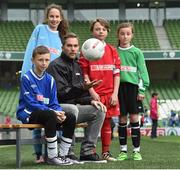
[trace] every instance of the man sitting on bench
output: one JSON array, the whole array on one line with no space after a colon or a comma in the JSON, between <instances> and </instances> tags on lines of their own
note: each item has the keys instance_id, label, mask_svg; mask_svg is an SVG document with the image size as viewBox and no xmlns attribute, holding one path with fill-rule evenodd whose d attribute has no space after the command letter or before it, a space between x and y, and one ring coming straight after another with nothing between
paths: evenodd
<instances>
[{"instance_id":1,"label":"man sitting on bench","mask_svg":"<svg viewBox=\"0 0 180 170\"><path fill-rule=\"evenodd\" d=\"M79 39L76 34L72 33L67 33L64 37L61 56L51 62L47 70L47 72L51 74L54 78L56 82L57 86L57 96L58 100L62 107L64 111L70 112L76 115L76 119L77 123L87 122L87 126L85 132L83 140L81 144L80 155L80 161L86 162L105 163L108 161L102 160L96 152L96 147L98 136L105 118L105 113L107 110L105 106L99 101L93 100L89 93L89 89L100 84L102 80L96 80L87 82L84 78L80 66L77 61L77 57L79 50ZM75 160L79 160L71 150L68 156L71 159Z\"/></svg>"},{"instance_id":2,"label":"man sitting on bench","mask_svg":"<svg viewBox=\"0 0 180 170\"><path fill-rule=\"evenodd\" d=\"M47 144L47 163L51 164L60 165L69 165L73 164L70 159L67 159L66 156L67 155L72 142L72 135L73 137L76 122L76 118L73 114L69 113L67 114L63 112L61 107L58 103L56 94L57 92L56 88L56 84L53 77L45 72L48 66L50 61L50 52L46 47L42 46L38 46L38 47L34 49L32 57L33 68L24 75L21 80L20 96L18 109L17 110L17 118L23 123L38 124L42 124L45 129L45 133ZM62 134L61 141L59 149L59 154L58 152L56 130L60 129L62 127Z\"/></svg>"}]
</instances>

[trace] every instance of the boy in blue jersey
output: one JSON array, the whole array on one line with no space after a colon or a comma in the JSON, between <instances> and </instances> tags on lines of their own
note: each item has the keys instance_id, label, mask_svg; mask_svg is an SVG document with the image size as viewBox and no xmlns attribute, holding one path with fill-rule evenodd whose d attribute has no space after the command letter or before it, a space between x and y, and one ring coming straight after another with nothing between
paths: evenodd
<instances>
[{"instance_id":1,"label":"boy in blue jersey","mask_svg":"<svg viewBox=\"0 0 180 170\"><path fill-rule=\"evenodd\" d=\"M66 158L66 154L67 155L72 142L72 137L74 132L76 121L76 117L72 114L63 112L61 107L58 103L56 93L56 84L53 77L45 72L48 66L50 61L50 53L48 49L44 46L39 46L34 49L32 57L32 62L35 66L23 76L21 80L21 84L19 104L17 111L17 118L23 123L38 124L42 124L45 129L45 133L47 144L47 164L64 165L69 165L73 163L70 160ZM59 155L58 152L57 141L56 130L60 130L58 129L62 128L62 134L60 146L59 151Z\"/></svg>"}]
</instances>

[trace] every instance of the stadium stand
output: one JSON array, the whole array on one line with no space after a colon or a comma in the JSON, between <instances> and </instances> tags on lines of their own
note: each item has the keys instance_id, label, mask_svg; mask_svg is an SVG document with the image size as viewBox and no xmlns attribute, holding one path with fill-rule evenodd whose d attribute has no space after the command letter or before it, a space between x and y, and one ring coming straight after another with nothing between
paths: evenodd
<instances>
[{"instance_id":1,"label":"stadium stand","mask_svg":"<svg viewBox=\"0 0 180 170\"><path fill-rule=\"evenodd\" d=\"M18 106L19 95L19 91L17 90L2 90L1 88L0 93L1 93L0 98L0 112L1 112L3 116L7 116L8 115L13 118L17 115L15 115L17 104Z\"/></svg>"},{"instance_id":2,"label":"stadium stand","mask_svg":"<svg viewBox=\"0 0 180 170\"><path fill-rule=\"evenodd\" d=\"M135 33L133 42L135 45L136 46L142 49L143 50L159 50L160 48L155 31L155 29L151 20L136 20L132 23L134 23Z\"/></svg>"},{"instance_id":3,"label":"stadium stand","mask_svg":"<svg viewBox=\"0 0 180 170\"><path fill-rule=\"evenodd\" d=\"M129 20L130 23L131 21L134 25L135 31L135 35L133 40L133 44L143 50L159 50L160 48L155 31L155 29L151 20ZM82 44L86 39L91 37L91 34L89 30L89 25L90 25L89 21L85 21L81 22L79 21L75 21L70 23L70 30L76 33L80 38L80 43ZM110 21L111 30L106 40L109 43L115 45L113 46L117 46L117 44L116 31L119 23L123 22L125 21Z\"/></svg>"},{"instance_id":4,"label":"stadium stand","mask_svg":"<svg viewBox=\"0 0 180 170\"><path fill-rule=\"evenodd\" d=\"M0 51L24 51L26 47L27 42L33 30L34 26L31 21L0 21L0 39L1 37L0 45ZM180 98L179 99L180 93L180 83L173 81L166 81L165 83L160 81L153 81L146 95L146 98L144 102L147 107L149 107L149 103L151 96L151 91L157 91L159 94L159 99L162 104L162 108L166 112L175 107L176 110L180 110L178 105ZM135 32L134 38L132 43L143 50L159 50L160 48L155 31L155 28L151 20L127 20L134 24ZM4 90L0 89L0 112L2 112L4 116L8 115L14 118L16 108L18 103L18 99L19 93L17 90ZM90 21L74 21L70 23L70 30L76 33L80 38L80 42L81 44L87 39L91 37L91 32L89 31ZM167 33L169 29L171 31L168 35L170 40L176 44L171 46L175 48L180 47L180 32L178 28L180 27L180 20L165 20L164 23ZM117 44L116 32L118 24L125 21L110 21L111 30L107 38L107 42L113 44L115 47Z\"/></svg>"},{"instance_id":5,"label":"stadium stand","mask_svg":"<svg viewBox=\"0 0 180 170\"><path fill-rule=\"evenodd\" d=\"M171 110L174 110L178 112L180 111L180 97L179 99L180 93L180 82L173 81L167 80L163 81L157 80L151 82L151 86L149 88L146 93L146 97L144 101L144 106L145 104L146 108L149 108L149 102L151 97L151 93L155 91L158 92L159 96L159 103L161 108L159 109L165 114L169 114ZM1 92L0 99L0 112L5 116L9 115L10 117L15 118L16 106L17 108L19 97L19 91L16 89L10 90L6 90L0 89L0 94Z\"/></svg>"},{"instance_id":6,"label":"stadium stand","mask_svg":"<svg viewBox=\"0 0 180 170\"><path fill-rule=\"evenodd\" d=\"M33 22L29 21L0 21L0 40L1 38L0 47L0 51L24 51L26 47L29 38L34 28ZM134 45L142 49L143 50L156 50L160 49L155 31L155 29L151 20L130 20L130 22L134 23L135 31L135 35L133 41ZM90 34L89 28L90 22L88 21L74 21L70 23L70 31L75 32L80 38L80 44L81 44L87 39L91 37L91 32ZM110 20L111 30L107 38L107 42L112 44L116 46L117 44L116 32L118 24L124 21L111 21Z\"/></svg>"},{"instance_id":7,"label":"stadium stand","mask_svg":"<svg viewBox=\"0 0 180 170\"><path fill-rule=\"evenodd\" d=\"M179 31L180 25L180 19L176 19L172 20L164 20L164 23L163 23L168 36L170 42L173 49L180 49L180 29Z\"/></svg>"},{"instance_id":8,"label":"stadium stand","mask_svg":"<svg viewBox=\"0 0 180 170\"><path fill-rule=\"evenodd\" d=\"M26 47L28 41L34 27L33 23L30 21L0 21L0 40L1 38L0 45L0 51L24 51Z\"/></svg>"},{"instance_id":9,"label":"stadium stand","mask_svg":"<svg viewBox=\"0 0 180 170\"><path fill-rule=\"evenodd\" d=\"M168 80L159 80L151 82L151 85L146 93L146 97L144 102L144 106L145 104L146 108L149 108L149 103L151 95L152 92L156 91L159 95L159 111L162 117L163 118L167 118L170 114L171 110L178 112L180 111L180 82L178 81L179 82Z\"/></svg>"},{"instance_id":10,"label":"stadium stand","mask_svg":"<svg viewBox=\"0 0 180 170\"><path fill-rule=\"evenodd\" d=\"M83 42L87 39L91 37L91 32L90 34L89 28L90 22L88 21L74 21L70 23L70 31L71 31L77 34L78 37L79 35L80 39L80 44L82 45Z\"/></svg>"}]
</instances>

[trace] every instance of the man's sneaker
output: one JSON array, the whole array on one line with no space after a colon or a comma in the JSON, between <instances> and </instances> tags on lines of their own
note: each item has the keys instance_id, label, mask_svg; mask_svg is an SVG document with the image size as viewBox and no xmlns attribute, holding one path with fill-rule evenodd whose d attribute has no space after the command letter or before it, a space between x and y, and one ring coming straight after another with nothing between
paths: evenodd
<instances>
[{"instance_id":1,"label":"man's sneaker","mask_svg":"<svg viewBox=\"0 0 180 170\"><path fill-rule=\"evenodd\" d=\"M87 162L101 163L107 163L107 160L104 160L100 159L98 154L96 153L88 155L80 156L80 161Z\"/></svg>"},{"instance_id":2,"label":"man's sneaker","mask_svg":"<svg viewBox=\"0 0 180 170\"><path fill-rule=\"evenodd\" d=\"M66 159L74 164L84 164L84 162L79 160L75 155L68 155L67 154Z\"/></svg>"},{"instance_id":3,"label":"man's sneaker","mask_svg":"<svg viewBox=\"0 0 180 170\"><path fill-rule=\"evenodd\" d=\"M117 161L117 159L116 158L112 158L114 157L109 153L111 152L104 152L106 153L102 153L102 159L109 161Z\"/></svg>"},{"instance_id":4,"label":"man's sneaker","mask_svg":"<svg viewBox=\"0 0 180 170\"><path fill-rule=\"evenodd\" d=\"M49 158L48 157L46 162L49 164L54 165L70 165L74 164L65 158L63 157L55 157L51 159Z\"/></svg>"},{"instance_id":5,"label":"man's sneaker","mask_svg":"<svg viewBox=\"0 0 180 170\"><path fill-rule=\"evenodd\" d=\"M68 158L69 158L73 160L79 160L77 156L74 154L70 154L69 156L69 154L65 157Z\"/></svg>"},{"instance_id":6,"label":"man's sneaker","mask_svg":"<svg viewBox=\"0 0 180 170\"><path fill-rule=\"evenodd\" d=\"M132 156L133 160L142 160L142 157L140 153L136 151L134 152L133 152Z\"/></svg>"},{"instance_id":7,"label":"man's sneaker","mask_svg":"<svg viewBox=\"0 0 180 170\"><path fill-rule=\"evenodd\" d=\"M123 161L128 159L128 157L127 152L120 152L120 153L117 158L118 161Z\"/></svg>"}]
</instances>

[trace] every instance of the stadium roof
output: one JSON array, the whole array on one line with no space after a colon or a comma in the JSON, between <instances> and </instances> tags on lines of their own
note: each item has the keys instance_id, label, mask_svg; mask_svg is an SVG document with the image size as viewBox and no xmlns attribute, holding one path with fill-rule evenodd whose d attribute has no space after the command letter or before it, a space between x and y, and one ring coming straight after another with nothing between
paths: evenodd
<instances>
[{"instance_id":1,"label":"stadium roof","mask_svg":"<svg viewBox=\"0 0 180 170\"><path fill-rule=\"evenodd\" d=\"M19 8L28 7L30 3L31 4L36 4L36 8L44 8L43 4L44 5L46 5L51 3L55 3L63 5L63 8L66 8L67 4L71 3L76 4L76 7L80 8L85 8L89 5L96 5L96 8L106 8L107 4L109 5L109 8L113 8L117 6L114 4L124 3L126 4L126 8L134 8L141 7L145 8L152 7L180 7L180 1L178 0L37 0L1 0L0 4L1 3L8 3L8 8ZM87 5L84 4L89 4ZM81 6L82 4L82 7ZM101 5L103 6L100 6Z\"/></svg>"},{"instance_id":2,"label":"stadium roof","mask_svg":"<svg viewBox=\"0 0 180 170\"><path fill-rule=\"evenodd\" d=\"M95 3L106 3L117 2L115 3L122 2L138 2L136 3L141 2L139 3L144 2L179 2L179 0L74 0L76 1L72 0L52 0L54 1L50 0L37 0L39 1L35 0L1 0L1 2L5 1L3 2L14 3L38 3L36 2L41 3L53 3L51 2L58 3L66 3L70 2L79 3L90 3L88 2Z\"/></svg>"}]
</instances>

